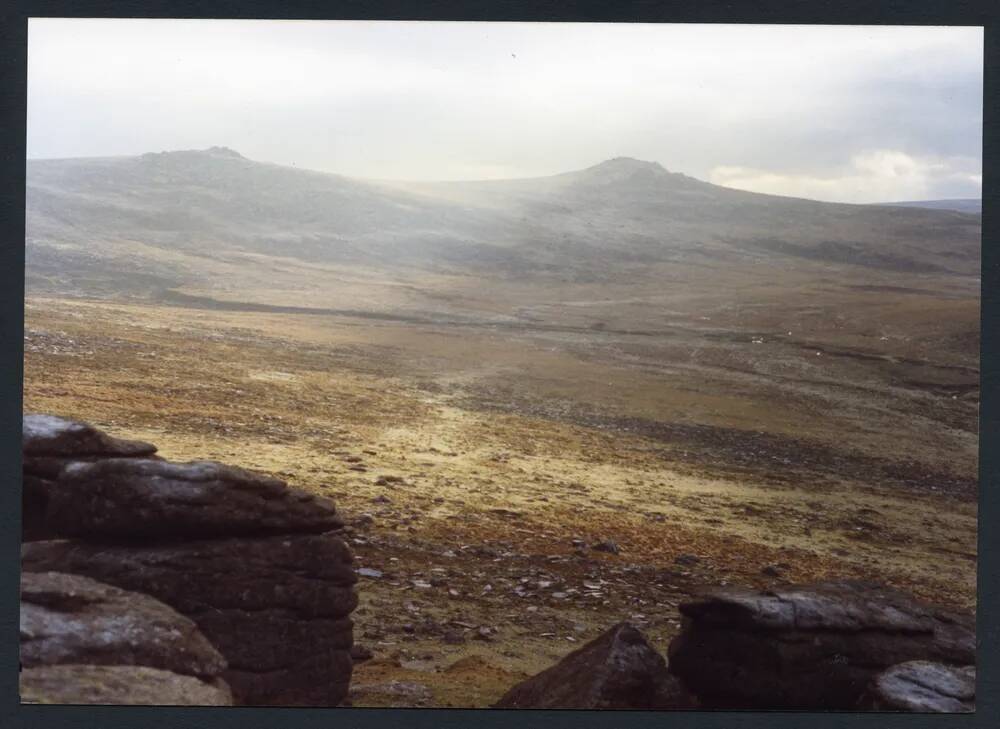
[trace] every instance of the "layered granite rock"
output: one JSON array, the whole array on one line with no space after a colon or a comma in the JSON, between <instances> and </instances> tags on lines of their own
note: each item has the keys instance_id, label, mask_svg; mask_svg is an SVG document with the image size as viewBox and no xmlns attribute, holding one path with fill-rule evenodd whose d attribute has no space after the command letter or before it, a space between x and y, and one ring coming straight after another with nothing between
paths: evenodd
<instances>
[{"instance_id":1,"label":"layered granite rock","mask_svg":"<svg viewBox=\"0 0 1000 729\"><path fill-rule=\"evenodd\" d=\"M121 665L147 666L211 680L219 676L226 667L224 658L205 638L194 623L163 603L149 596L116 588L79 575L51 572L24 572L21 577L20 632L20 661L23 668L63 664Z\"/></svg>"},{"instance_id":2,"label":"layered granite rock","mask_svg":"<svg viewBox=\"0 0 1000 729\"><path fill-rule=\"evenodd\" d=\"M342 540L334 534L306 534L250 539L231 538L145 546L97 544L74 541L33 542L22 547L22 566L28 570L59 568L160 598L196 622L209 641L221 651L230 665L224 674L238 703L288 705L336 705L346 696L352 668L349 652L354 640L349 616L357 604L351 554Z\"/></svg>"},{"instance_id":3,"label":"layered granite rock","mask_svg":"<svg viewBox=\"0 0 1000 729\"><path fill-rule=\"evenodd\" d=\"M127 444L119 449L132 454L66 462L47 489L45 524L50 531L73 539L34 541L22 545L22 564L24 571L60 571L83 575L120 588L152 595L190 618L229 663L224 675L238 704L336 706L347 694L352 668L353 626L349 616L357 604L352 556L345 542L335 533L343 524L331 501L290 487L276 478L213 462L174 463L152 458L148 448ZM51 434L47 442L73 443L81 455L93 444L128 443L77 427L29 426L26 418L26 441L37 454L54 450L39 434Z\"/></svg>"},{"instance_id":4,"label":"layered granite rock","mask_svg":"<svg viewBox=\"0 0 1000 729\"><path fill-rule=\"evenodd\" d=\"M669 647L669 667L707 708L774 709L857 709L873 676L893 665L914 660L929 660L962 667L975 662L974 620L971 615L963 615L924 605L905 595L872 583L844 582L782 588L764 592L734 588L720 588L706 592L702 597L679 605L684 618L681 632Z\"/></svg>"},{"instance_id":5,"label":"layered granite rock","mask_svg":"<svg viewBox=\"0 0 1000 729\"><path fill-rule=\"evenodd\" d=\"M78 462L91 462L109 458L156 459L156 447L149 443L115 438L86 423L52 415L40 414L25 414L23 418L23 439L22 541L56 537L56 532L46 523L46 513L51 493L59 481L66 466Z\"/></svg>"},{"instance_id":6,"label":"layered granite rock","mask_svg":"<svg viewBox=\"0 0 1000 729\"><path fill-rule=\"evenodd\" d=\"M64 468L58 481L50 490L46 520L52 530L63 536L104 539L190 539L294 533L319 533L341 528L343 524L332 502L301 491L289 489L283 481L251 471L214 462L173 463L165 461L112 458L93 462L74 462Z\"/></svg>"},{"instance_id":7,"label":"layered granite rock","mask_svg":"<svg viewBox=\"0 0 1000 729\"><path fill-rule=\"evenodd\" d=\"M498 708L570 709L686 709L695 707L694 700L677 678L668 672L666 662L638 629L627 623L620 623L586 645L569 654L555 665L514 686L494 706Z\"/></svg>"},{"instance_id":8,"label":"layered granite rock","mask_svg":"<svg viewBox=\"0 0 1000 729\"><path fill-rule=\"evenodd\" d=\"M109 435L87 423L47 414L25 414L23 418L22 450L26 458L132 457L152 456L157 450L154 445L140 441L123 440Z\"/></svg>"},{"instance_id":9,"label":"layered granite rock","mask_svg":"<svg viewBox=\"0 0 1000 729\"><path fill-rule=\"evenodd\" d=\"M38 573L24 572L21 579L20 632L21 700L32 703L96 703L226 705L233 703L228 686L220 677L227 663L192 622L163 603L148 596L115 588L82 576L53 572Z\"/></svg>"},{"instance_id":10,"label":"layered granite rock","mask_svg":"<svg viewBox=\"0 0 1000 729\"><path fill-rule=\"evenodd\" d=\"M926 661L910 661L892 667L875 677L864 702L865 708L883 711L901 711L927 713L966 713L975 711L976 675L975 666L952 666Z\"/></svg>"},{"instance_id":11,"label":"layered granite rock","mask_svg":"<svg viewBox=\"0 0 1000 729\"><path fill-rule=\"evenodd\" d=\"M45 525L45 514L47 509L50 491L54 485L54 481L29 473L25 469L22 480L21 513L21 541L29 541L52 538L55 534Z\"/></svg>"}]
</instances>

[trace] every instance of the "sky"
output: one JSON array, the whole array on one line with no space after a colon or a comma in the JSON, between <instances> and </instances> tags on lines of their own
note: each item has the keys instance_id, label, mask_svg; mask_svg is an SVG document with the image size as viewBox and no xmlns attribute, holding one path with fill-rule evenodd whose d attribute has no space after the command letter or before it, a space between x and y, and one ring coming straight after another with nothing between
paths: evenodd
<instances>
[{"instance_id":1,"label":"sky","mask_svg":"<svg viewBox=\"0 0 1000 729\"><path fill-rule=\"evenodd\" d=\"M623 155L660 163L669 170L735 188L833 201L860 202L976 197L981 195L983 29L950 27L703 25L229 20L31 19L29 27L27 157L42 158L131 155L170 150L229 146L248 158L358 177L413 180L452 180L532 177L579 169Z\"/></svg>"}]
</instances>

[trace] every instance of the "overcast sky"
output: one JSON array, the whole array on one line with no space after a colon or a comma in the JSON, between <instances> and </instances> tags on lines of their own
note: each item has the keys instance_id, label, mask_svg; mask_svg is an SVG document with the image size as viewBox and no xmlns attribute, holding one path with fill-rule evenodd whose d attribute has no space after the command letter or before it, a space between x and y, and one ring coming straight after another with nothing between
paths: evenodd
<instances>
[{"instance_id":1,"label":"overcast sky","mask_svg":"<svg viewBox=\"0 0 1000 729\"><path fill-rule=\"evenodd\" d=\"M536 176L582 168L619 155L657 161L668 169L732 187L827 200L858 202L981 196L982 32L979 28L670 25L426 23L422 22L93 20L34 19L29 25L28 158L128 155L167 150L230 146L249 158L362 177L409 179L476 179Z\"/></svg>"}]
</instances>

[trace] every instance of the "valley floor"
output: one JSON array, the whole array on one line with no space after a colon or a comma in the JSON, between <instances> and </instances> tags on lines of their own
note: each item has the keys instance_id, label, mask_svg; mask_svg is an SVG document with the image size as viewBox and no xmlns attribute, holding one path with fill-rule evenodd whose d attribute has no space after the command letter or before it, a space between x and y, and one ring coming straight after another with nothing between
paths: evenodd
<instances>
[{"instance_id":1,"label":"valley floor","mask_svg":"<svg viewBox=\"0 0 1000 729\"><path fill-rule=\"evenodd\" d=\"M833 578L877 579L941 604L974 607L976 581L976 403L966 399L970 368L875 357L853 349L735 338L680 328L669 334L443 326L342 316L219 310L32 297L26 307L24 410L82 418L116 435L152 441L171 460L212 459L274 473L295 485L333 498L345 515L361 575L355 637L375 655L355 668L354 705L488 706L517 680L541 670L620 620L630 619L663 651L680 626L676 605L700 586L723 583L759 586ZM610 540L618 552L592 548Z\"/></svg>"}]
</instances>

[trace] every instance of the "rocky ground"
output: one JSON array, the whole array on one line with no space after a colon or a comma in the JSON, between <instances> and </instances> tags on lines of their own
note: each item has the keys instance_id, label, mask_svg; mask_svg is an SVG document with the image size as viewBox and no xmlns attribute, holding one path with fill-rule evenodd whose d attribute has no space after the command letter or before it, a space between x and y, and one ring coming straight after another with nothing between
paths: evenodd
<instances>
[{"instance_id":1,"label":"rocky ground","mask_svg":"<svg viewBox=\"0 0 1000 729\"><path fill-rule=\"evenodd\" d=\"M352 700L355 705L487 706L522 678L538 672L623 619L639 627L661 653L681 626L677 605L704 585L768 586L833 578L875 579L929 600L967 609L975 604L974 403L958 394L896 384L876 398L881 363L861 364L849 357L840 368L780 385L742 364L728 343L704 343L711 367L663 367L673 360L654 357L629 337L581 354L579 335L454 331L341 317L284 315L58 300L29 300L26 316L25 410L79 417L123 437L152 441L169 460L215 459L275 474L302 489L334 498L345 518L360 577ZM797 362L787 346L774 361Z\"/></svg>"}]
</instances>

